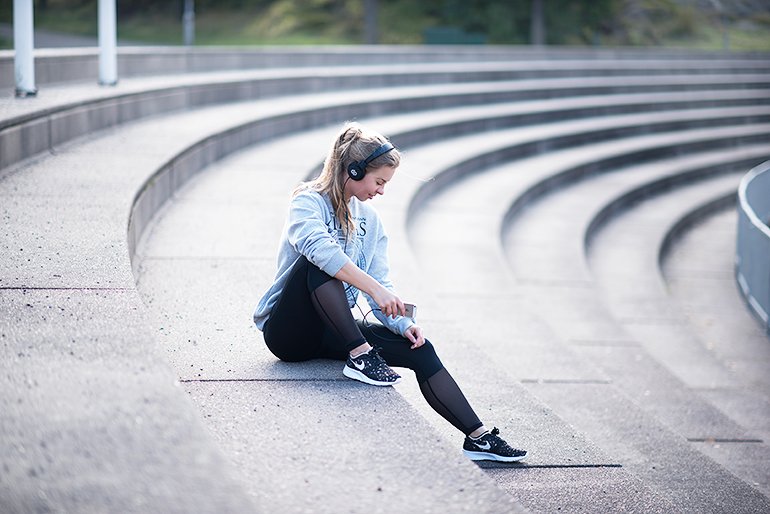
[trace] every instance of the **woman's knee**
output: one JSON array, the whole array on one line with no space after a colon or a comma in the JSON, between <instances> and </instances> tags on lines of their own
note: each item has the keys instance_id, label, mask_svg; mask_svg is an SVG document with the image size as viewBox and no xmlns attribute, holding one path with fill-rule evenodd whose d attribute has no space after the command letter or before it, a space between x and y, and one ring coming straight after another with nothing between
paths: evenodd
<instances>
[{"instance_id":1,"label":"woman's knee","mask_svg":"<svg viewBox=\"0 0 770 514\"><path fill-rule=\"evenodd\" d=\"M412 350L415 354L415 372L418 382L423 382L439 371L444 368L443 364L437 354L434 347L430 341L426 339L425 343L418 348Z\"/></svg>"}]
</instances>

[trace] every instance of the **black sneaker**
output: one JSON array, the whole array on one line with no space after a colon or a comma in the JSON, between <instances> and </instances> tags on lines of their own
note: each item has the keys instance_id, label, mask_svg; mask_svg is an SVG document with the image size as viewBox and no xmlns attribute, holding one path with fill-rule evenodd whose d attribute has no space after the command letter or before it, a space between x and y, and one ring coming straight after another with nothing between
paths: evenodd
<instances>
[{"instance_id":1,"label":"black sneaker","mask_svg":"<svg viewBox=\"0 0 770 514\"><path fill-rule=\"evenodd\" d=\"M401 376L391 369L379 354L377 348L373 348L366 353L353 358L349 356L342 373L347 377L356 380L372 385L381 386L390 386L400 382Z\"/></svg>"},{"instance_id":2,"label":"black sneaker","mask_svg":"<svg viewBox=\"0 0 770 514\"><path fill-rule=\"evenodd\" d=\"M524 459L527 453L526 451L512 448L503 439L499 437L499 430L495 427L491 432L487 432L477 439L472 439L466 436L463 446L463 452L465 456L474 461L485 460L508 462L515 462Z\"/></svg>"}]
</instances>

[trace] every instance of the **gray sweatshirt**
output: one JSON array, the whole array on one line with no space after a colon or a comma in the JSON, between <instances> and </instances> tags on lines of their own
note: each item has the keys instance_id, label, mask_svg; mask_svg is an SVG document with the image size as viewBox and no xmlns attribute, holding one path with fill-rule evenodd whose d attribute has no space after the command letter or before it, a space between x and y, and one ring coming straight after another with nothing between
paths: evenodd
<instances>
[{"instance_id":1,"label":"gray sweatshirt","mask_svg":"<svg viewBox=\"0 0 770 514\"><path fill-rule=\"evenodd\" d=\"M353 197L349 205L355 225L356 235L346 240L345 234L336 218L328 195L307 190L299 193L291 201L288 217L282 233L277 261L278 268L274 282L259 302L254 314L254 321L258 329L262 330L283 289L293 266L302 255L329 275L334 277L347 262L352 262L389 290L394 290L389 278L387 250L388 239L376 210ZM410 318L399 316L391 319L378 310L374 310L374 314L379 321L396 334L402 335L414 323ZM349 306L353 308L358 298L359 290L345 283ZM369 295L363 294L372 309L379 309L377 305Z\"/></svg>"}]
</instances>

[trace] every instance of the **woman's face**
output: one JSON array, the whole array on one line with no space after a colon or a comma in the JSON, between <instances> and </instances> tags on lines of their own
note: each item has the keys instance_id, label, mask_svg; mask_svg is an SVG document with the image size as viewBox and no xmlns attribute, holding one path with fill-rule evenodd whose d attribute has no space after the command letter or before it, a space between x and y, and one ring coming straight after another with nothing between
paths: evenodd
<instances>
[{"instance_id":1,"label":"woman's face","mask_svg":"<svg viewBox=\"0 0 770 514\"><path fill-rule=\"evenodd\" d=\"M396 168L388 166L383 166L376 168L369 168L366 173L363 179L359 181L348 180L345 186L345 196L347 200L354 196L360 201L366 201L384 193L385 186L392 178L395 173Z\"/></svg>"}]
</instances>

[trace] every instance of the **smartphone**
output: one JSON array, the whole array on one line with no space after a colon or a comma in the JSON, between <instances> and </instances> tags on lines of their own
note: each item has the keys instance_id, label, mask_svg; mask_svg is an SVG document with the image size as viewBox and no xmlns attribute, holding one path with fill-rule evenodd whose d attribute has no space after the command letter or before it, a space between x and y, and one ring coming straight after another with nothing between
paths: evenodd
<instances>
[{"instance_id":1,"label":"smartphone","mask_svg":"<svg viewBox=\"0 0 770 514\"><path fill-rule=\"evenodd\" d=\"M410 318L414 320L416 316L416 312L417 308L416 305L408 303L404 303L405 309L405 316Z\"/></svg>"}]
</instances>

